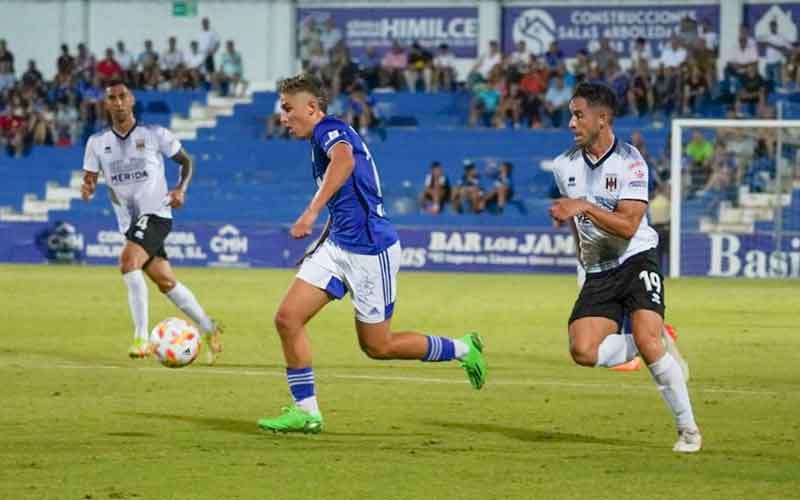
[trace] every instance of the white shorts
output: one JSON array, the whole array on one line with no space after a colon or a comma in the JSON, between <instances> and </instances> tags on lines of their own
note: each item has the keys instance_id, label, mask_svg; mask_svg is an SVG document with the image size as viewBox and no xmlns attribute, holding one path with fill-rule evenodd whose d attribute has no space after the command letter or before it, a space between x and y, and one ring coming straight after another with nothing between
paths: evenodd
<instances>
[{"instance_id":1,"label":"white shorts","mask_svg":"<svg viewBox=\"0 0 800 500\"><path fill-rule=\"evenodd\" d=\"M392 317L397 290L396 278L399 270L401 255L401 248L398 241L378 255L367 255L351 253L338 246L330 240L326 240L313 254L304 261L297 274L298 278L325 291L336 299L340 299L349 291L357 320L364 323L379 323Z\"/></svg>"}]
</instances>

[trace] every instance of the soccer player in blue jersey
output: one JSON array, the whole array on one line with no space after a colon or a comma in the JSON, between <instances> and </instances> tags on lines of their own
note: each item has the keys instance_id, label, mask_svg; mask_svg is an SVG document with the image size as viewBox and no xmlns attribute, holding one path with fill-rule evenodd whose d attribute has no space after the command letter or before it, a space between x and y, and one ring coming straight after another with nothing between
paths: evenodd
<instances>
[{"instance_id":1,"label":"soccer player in blue jersey","mask_svg":"<svg viewBox=\"0 0 800 500\"><path fill-rule=\"evenodd\" d=\"M285 79L280 86L281 120L293 136L310 140L313 177L318 187L310 203L290 229L291 236L298 239L308 237L323 208L328 207L329 217L323 234L307 255L278 308L274 320L281 342L287 366L286 376L295 405L284 409L280 417L258 419L259 428L280 432L319 433L323 428L323 419L316 400L311 350L306 325L326 304L349 293L354 307L356 331L361 348L371 359L413 359L431 362L458 360L465 370L472 386L479 390L485 382L486 364L482 354L483 342L476 332L457 339L426 335L416 332L391 330L391 319L395 304L401 251L397 233L385 214L377 166L364 141L354 129L341 120L326 114L327 97L320 81L308 74Z\"/></svg>"}]
</instances>

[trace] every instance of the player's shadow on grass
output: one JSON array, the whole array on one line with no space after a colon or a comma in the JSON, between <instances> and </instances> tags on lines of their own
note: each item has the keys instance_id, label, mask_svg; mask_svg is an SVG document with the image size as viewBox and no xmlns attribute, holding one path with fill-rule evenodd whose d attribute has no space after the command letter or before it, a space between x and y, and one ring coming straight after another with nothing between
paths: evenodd
<instances>
[{"instance_id":1,"label":"player's shadow on grass","mask_svg":"<svg viewBox=\"0 0 800 500\"><path fill-rule=\"evenodd\" d=\"M141 412L125 413L130 416L164 420L175 422L183 422L206 427L210 429L235 433L253 435L259 434L259 431L254 421L248 420L240 420L224 418L206 417L191 415L181 415Z\"/></svg>"},{"instance_id":2,"label":"player's shadow on grass","mask_svg":"<svg viewBox=\"0 0 800 500\"><path fill-rule=\"evenodd\" d=\"M618 446L646 446L646 443L619 439L603 438L575 433L569 433L546 431L491 424L435 421L427 421L423 423L450 429L460 429L475 433L491 433L500 434L506 437L526 442L541 442L595 444Z\"/></svg>"}]
</instances>

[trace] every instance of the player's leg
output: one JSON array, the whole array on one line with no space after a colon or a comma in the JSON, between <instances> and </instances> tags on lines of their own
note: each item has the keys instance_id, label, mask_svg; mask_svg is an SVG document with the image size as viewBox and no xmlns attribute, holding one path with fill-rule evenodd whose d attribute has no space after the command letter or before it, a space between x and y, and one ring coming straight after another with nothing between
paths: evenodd
<instances>
[{"instance_id":1,"label":"player's leg","mask_svg":"<svg viewBox=\"0 0 800 500\"><path fill-rule=\"evenodd\" d=\"M331 269L335 268L331 255L331 246L326 242L317 251L304 261L296 277L290 285L278 308L274 318L274 323L280 337L283 352L287 367L286 372L288 385L294 401L294 406L285 408L283 414L277 417L258 419L258 425L263 429L278 432L292 432L317 433L322 430L323 420L317 403L313 372L311 347L306 328L306 324L326 305L334 298L341 298L346 291L343 282Z\"/></svg>"},{"instance_id":2,"label":"player's leg","mask_svg":"<svg viewBox=\"0 0 800 500\"><path fill-rule=\"evenodd\" d=\"M148 290L142 269L144 265L150 257L142 246L132 241L127 241L121 253L119 260L120 271L128 292L128 302L134 326L134 340L128 352L129 356L133 358L139 358L147 356L148 327Z\"/></svg>"},{"instance_id":3,"label":"player's leg","mask_svg":"<svg viewBox=\"0 0 800 500\"><path fill-rule=\"evenodd\" d=\"M632 311L631 316L633 333L639 352L647 364L658 389L676 421L679 438L672 450L680 452L698 452L702 445L702 439L695 421L687 387L688 369L684 371L685 363L673 341L665 331L663 319L664 311L664 284L658 267L656 250L654 249L646 255L632 257L627 273L629 283L625 299L626 310Z\"/></svg>"},{"instance_id":4,"label":"player's leg","mask_svg":"<svg viewBox=\"0 0 800 500\"><path fill-rule=\"evenodd\" d=\"M212 321L189 288L177 280L169 261L165 258L166 254L162 248L159 252L159 256L154 256L144 269L149 278L158 286L159 290L196 324L201 328L206 346L206 362L212 365L215 361L215 355L223 350L220 337L220 328Z\"/></svg>"},{"instance_id":5,"label":"player's leg","mask_svg":"<svg viewBox=\"0 0 800 500\"><path fill-rule=\"evenodd\" d=\"M483 342L478 333L472 333L458 339L424 334L413 331L391 332L391 320L397 295L397 279L402 251L398 242L377 255L363 255L343 253L345 277L350 287L356 318L356 328L361 349L372 359L416 359L427 362L459 361L474 388L479 389L484 385L486 374L486 363L482 356Z\"/></svg>"}]
</instances>

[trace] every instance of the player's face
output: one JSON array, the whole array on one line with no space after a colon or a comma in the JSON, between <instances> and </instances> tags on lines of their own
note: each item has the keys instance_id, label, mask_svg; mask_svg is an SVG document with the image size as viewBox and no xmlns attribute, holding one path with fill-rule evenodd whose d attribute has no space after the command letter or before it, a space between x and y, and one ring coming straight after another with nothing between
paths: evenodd
<instances>
[{"instance_id":1,"label":"player's face","mask_svg":"<svg viewBox=\"0 0 800 500\"><path fill-rule=\"evenodd\" d=\"M281 94L281 124L288 129L291 134L296 138L305 139L311 137L315 123L314 119L317 111L316 100L309 94L305 92L301 92L293 94Z\"/></svg>"},{"instance_id":2,"label":"player's face","mask_svg":"<svg viewBox=\"0 0 800 500\"><path fill-rule=\"evenodd\" d=\"M106 88L105 103L106 110L110 113L114 122L124 122L133 114L134 99L132 94L125 85L114 85L116 86Z\"/></svg>"},{"instance_id":3,"label":"player's face","mask_svg":"<svg viewBox=\"0 0 800 500\"><path fill-rule=\"evenodd\" d=\"M573 132L576 144L582 148L590 147L596 140L599 135L602 119L598 113L598 108L594 108L590 107L585 98L579 97L571 100L569 106L571 117L569 124L569 128Z\"/></svg>"}]
</instances>

